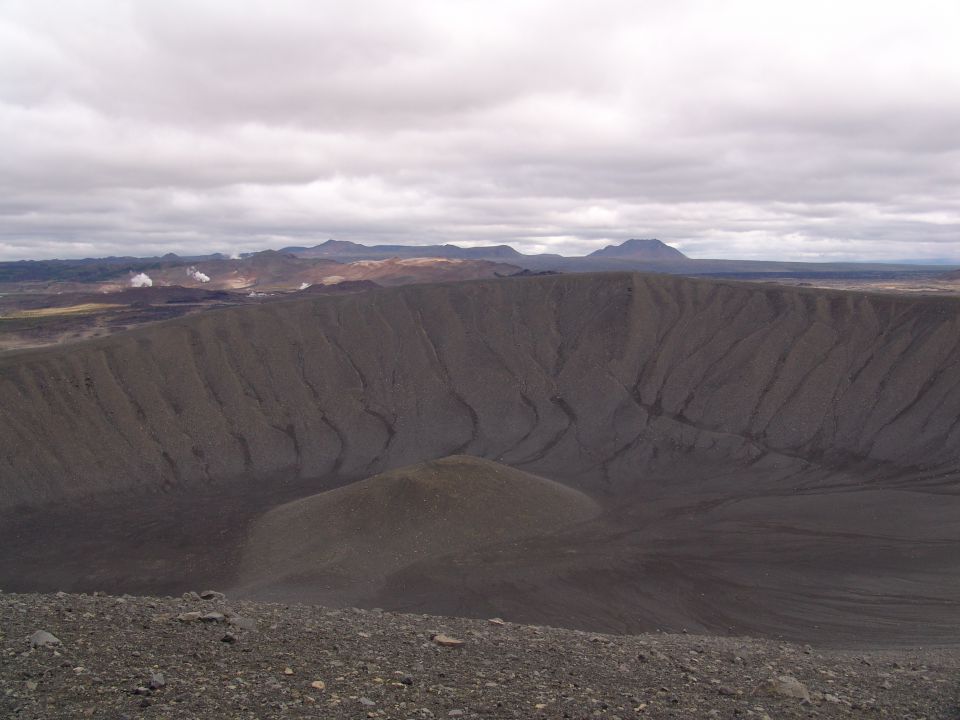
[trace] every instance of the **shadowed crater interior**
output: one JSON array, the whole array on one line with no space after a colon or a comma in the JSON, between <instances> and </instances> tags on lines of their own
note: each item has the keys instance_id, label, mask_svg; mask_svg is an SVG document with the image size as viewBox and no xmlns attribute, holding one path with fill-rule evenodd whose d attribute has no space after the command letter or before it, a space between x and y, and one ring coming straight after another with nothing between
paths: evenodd
<instances>
[{"instance_id":1,"label":"shadowed crater interior","mask_svg":"<svg viewBox=\"0 0 960 720\"><path fill-rule=\"evenodd\" d=\"M956 299L871 295L624 273L517 278L407 287L211 311L72 346L5 354L0 359L0 584L6 590L96 590L166 593L214 583L252 596L482 616L612 631L680 629L793 637L824 642L956 642L960 592L960 308Z\"/></svg>"}]
</instances>

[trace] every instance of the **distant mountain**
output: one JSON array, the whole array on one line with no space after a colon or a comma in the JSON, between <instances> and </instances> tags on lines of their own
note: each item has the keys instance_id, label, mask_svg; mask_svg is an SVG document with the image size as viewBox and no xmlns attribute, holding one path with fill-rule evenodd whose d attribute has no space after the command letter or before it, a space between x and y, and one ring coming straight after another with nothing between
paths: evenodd
<instances>
[{"instance_id":1,"label":"distant mountain","mask_svg":"<svg viewBox=\"0 0 960 720\"><path fill-rule=\"evenodd\" d=\"M437 245L382 245L368 246L348 241L330 240L312 247L285 247L280 252L292 254L302 258L328 258L340 260L402 258L427 257L458 259L480 259L513 260L526 257L508 245L485 246L466 248L451 244Z\"/></svg>"},{"instance_id":2,"label":"distant mountain","mask_svg":"<svg viewBox=\"0 0 960 720\"><path fill-rule=\"evenodd\" d=\"M369 250L369 247L354 242L329 239L325 242L315 246L310 247L300 246L292 246L283 248L278 251L282 253L291 254L301 257L326 257L328 258L339 257L350 254L355 255L363 254Z\"/></svg>"},{"instance_id":3,"label":"distant mountain","mask_svg":"<svg viewBox=\"0 0 960 720\"><path fill-rule=\"evenodd\" d=\"M653 262L668 261L674 262L688 260L687 256L675 248L664 243L657 239L630 239L619 245L609 245L588 255L587 257L636 260Z\"/></svg>"},{"instance_id":4,"label":"distant mountain","mask_svg":"<svg viewBox=\"0 0 960 720\"><path fill-rule=\"evenodd\" d=\"M311 247L296 246L244 254L238 258L217 254L187 257L172 254L149 258L115 257L96 259L0 262L0 292L86 292L84 285L99 284L126 287L134 276L146 275L152 285L202 287L209 290L235 290L282 291L325 282L329 277L353 281L370 280L382 285L447 281L511 275L526 269L529 273L635 271L747 279L768 279L810 277L840 279L888 279L905 275L940 274L956 268L898 263L825 263L687 258L681 251L656 239L630 239L618 245L610 245L584 256L563 256L556 254L524 254L505 244L463 248L454 244L430 245L369 245L332 239ZM957 273L942 280L957 280Z\"/></svg>"},{"instance_id":5,"label":"distant mountain","mask_svg":"<svg viewBox=\"0 0 960 720\"><path fill-rule=\"evenodd\" d=\"M477 259L514 262L533 262L541 270L545 264L558 266L578 261L586 261L587 267L576 269L593 269L593 261L629 261L645 263L682 263L690 261L682 252L656 239L630 239L619 245L611 245L583 257L566 257L555 254L526 255L507 245L480 246L467 248L451 244L435 245L378 245L370 246L348 241L331 240L312 247L288 247L279 251L303 258L323 258L350 261L361 259L378 259L428 257L458 259Z\"/></svg>"},{"instance_id":6,"label":"distant mountain","mask_svg":"<svg viewBox=\"0 0 960 720\"><path fill-rule=\"evenodd\" d=\"M610 245L584 256L564 256L556 254L524 254L506 245L483 246L466 248L451 244L437 245L364 245L356 242L330 240L312 247L288 247L279 251L302 258L325 259L345 263L360 261L430 258L483 260L496 263L508 263L533 273L546 272L564 272L644 271L695 276L713 276L746 279L794 277L875 278L885 276L913 275L919 273L942 272L948 268L896 263L827 263L711 259L691 259L677 249L657 239L630 239L618 245Z\"/></svg>"}]
</instances>

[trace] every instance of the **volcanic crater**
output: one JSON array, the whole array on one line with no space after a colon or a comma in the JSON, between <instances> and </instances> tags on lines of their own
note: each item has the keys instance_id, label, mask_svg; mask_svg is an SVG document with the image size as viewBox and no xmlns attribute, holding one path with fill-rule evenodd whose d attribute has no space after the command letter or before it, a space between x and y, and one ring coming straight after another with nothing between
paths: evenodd
<instances>
[{"instance_id":1,"label":"volcanic crater","mask_svg":"<svg viewBox=\"0 0 960 720\"><path fill-rule=\"evenodd\" d=\"M611 632L666 630L783 637L825 643L956 643L960 590L960 304L955 298L887 296L631 273L512 278L404 287L214 310L75 345L9 353L0 359L0 586L9 591L101 590L158 594L217 584L242 597L461 615Z\"/></svg>"}]
</instances>

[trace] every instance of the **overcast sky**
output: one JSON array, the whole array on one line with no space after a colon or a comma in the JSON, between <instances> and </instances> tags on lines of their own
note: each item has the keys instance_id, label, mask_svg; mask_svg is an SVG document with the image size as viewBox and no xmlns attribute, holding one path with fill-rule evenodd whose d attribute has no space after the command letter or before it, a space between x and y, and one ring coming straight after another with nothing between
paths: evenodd
<instances>
[{"instance_id":1,"label":"overcast sky","mask_svg":"<svg viewBox=\"0 0 960 720\"><path fill-rule=\"evenodd\" d=\"M330 237L369 243L508 243L520 250L579 254L632 237L657 237L696 257L832 260L960 260L960 2L860 0L655 1L303 1L169 0L0 0L0 259L233 252L321 242Z\"/></svg>"}]
</instances>

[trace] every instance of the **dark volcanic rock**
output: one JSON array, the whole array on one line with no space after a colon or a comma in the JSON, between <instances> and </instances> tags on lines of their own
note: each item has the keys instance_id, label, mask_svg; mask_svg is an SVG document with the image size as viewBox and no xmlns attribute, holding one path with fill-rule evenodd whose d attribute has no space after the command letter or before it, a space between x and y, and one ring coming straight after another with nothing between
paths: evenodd
<instances>
[{"instance_id":1,"label":"dark volcanic rock","mask_svg":"<svg viewBox=\"0 0 960 720\"><path fill-rule=\"evenodd\" d=\"M484 621L382 613L348 612L307 606L242 603L240 609L267 629L253 640L240 638L226 644L216 627L157 624L151 620L155 612L173 616L190 606L183 599L129 599L124 622L104 621L116 610L113 597L14 595L0 595L0 716L31 719L142 717L202 720L217 718L363 718L369 711L382 718L479 717L502 718L699 718L703 717L806 718L954 718L960 697L957 651L838 652L815 649L808 655L799 646L778 642L685 635L601 636L605 642L594 642L582 632L516 625L495 628ZM33 620L62 633L70 649L69 662L51 652L25 651L17 638L26 635ZM456 652L425 641L432 628L470 640ZM754 688L782 685L786 674L809 695L754 692ZM633 661L640 651L662 655L661 661L640 664Z\"/></svg>"},{"instance_id":2,"label":"dark volcanic rock","mask_svg":"<svg viewBox=\"0 0 960 720\"><path fill-rule=\"evenodd\" d=\"M248 632L257 632L258 627L254 619L236 615L232 615L227 619L227 623L232 626Z\"/></svg>"},{"instance_id":3,"label":"dark volcanic rock","mask_svg":"<svg viewBox=\"0 0 960 720\"><path fill-rule=\"evenodd\" d=\"M510 275L510 277L527 277L548 276L561 274L557 271L550 270L536 271L527 269L523 269Z\"/></svg>"}]
</instances>

